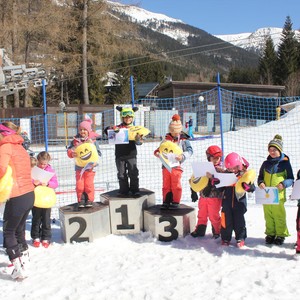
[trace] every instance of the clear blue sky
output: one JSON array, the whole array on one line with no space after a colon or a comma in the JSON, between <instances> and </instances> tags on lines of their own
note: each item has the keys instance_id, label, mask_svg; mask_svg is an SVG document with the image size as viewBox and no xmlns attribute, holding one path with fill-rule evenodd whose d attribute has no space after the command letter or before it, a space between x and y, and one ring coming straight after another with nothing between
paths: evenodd
<instances>
[{"instance_id":1,"label":"clear blue sky","mask_svg":"<svg viewBox=\"0 0 300 300\"><path fill-rule=\"evenodd\" d=\"M266 27L278 27L282 28L288 15L290 16L293 23L293 29L300 29L300 0L209 0L119 0L117 1L126 4L136 4L140 7L156 13L161 13L173 18L179 19L188 24L204 30L212 34L229 34L247 32L252 32L259 28Z\"/></svg>"}]
</instances>

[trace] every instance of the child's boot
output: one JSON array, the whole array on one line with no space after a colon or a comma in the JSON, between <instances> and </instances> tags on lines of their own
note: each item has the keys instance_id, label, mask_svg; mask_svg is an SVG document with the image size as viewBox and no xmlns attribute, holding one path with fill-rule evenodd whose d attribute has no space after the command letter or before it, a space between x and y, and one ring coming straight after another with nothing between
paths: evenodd
<instances>
[{"instance_id":1,"label":"child's boot","mask_svg":"<svg viewBox=\"0 0 300 300\"><path fill-rule=\"evenodd\" d=\"M24 266L23 265L20 257L17 257L17 258L11 261L13 265L13 270L11 274L11 277L14 279L23 279L27 277L28 277L28 275L26 271Z\"/></svg>"},{"instance_id":2,"label":"child's boot","mask_svg":"<svg viewBox=\"0 0 300 300\"><path fill-rule=\"evenodd\" d=\"M197 237L201 237L205 236L206 228L207 226L202 224L201 225L197 225L196 229L191 233L191 236L195 238Z\"/></svg>"}]
</instances>

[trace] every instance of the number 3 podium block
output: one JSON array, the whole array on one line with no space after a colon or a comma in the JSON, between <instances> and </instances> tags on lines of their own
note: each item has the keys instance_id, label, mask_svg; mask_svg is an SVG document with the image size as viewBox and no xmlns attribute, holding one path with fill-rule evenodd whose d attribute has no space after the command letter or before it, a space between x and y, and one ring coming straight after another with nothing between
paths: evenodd
<instances>
[{"instance_id":1,"label":"number 3 podium block","mask_svg":"<svg viewBox=\"0 0 300 300\"><path fill-rule=\"evenodd\" d=\"M118 196L118 190L111 191L100 195L101 201L106 204L109 204L110 218L111 230L112 234L135 234L140 232L144 230L144 225L143 210L150 206L155 205L155 193L151 191L144 189L140 189L140 194L137 198L129 195L125 197Z\"/></svg>"},{"instance_id":2,"label":"number 3 podium block","mask_svg":"<svg viewBox=\"0 0 300 300\"><path fill-rule=\"evenodd\" d=\"M196 223L196 218L194 208L181 204L178 209L161 209L161 205L156 205L144 210L144 217L145 231L149 231L152 232L153 236L157 237L159 241L169 242L175 240L179 237L183 237L190 233L192 227L193 229Z\"/></svg>"},{"instance_id":3,"label":"number 3 podium block","mask_svg":"<svg viewBox=\"0 0 300 300\"><path fill-rule=\"evenodd\" d=\"M99 202L94 202L93 207L87 208L78 208L78 204L76 203L59 208L59 216L61 227L61 232L62 238L64 242L82 242L86 241L90 242L94 241L94 239L106 236L111 233L110 227L109 214L109 206Z\"/></svg>"}]
</instances>

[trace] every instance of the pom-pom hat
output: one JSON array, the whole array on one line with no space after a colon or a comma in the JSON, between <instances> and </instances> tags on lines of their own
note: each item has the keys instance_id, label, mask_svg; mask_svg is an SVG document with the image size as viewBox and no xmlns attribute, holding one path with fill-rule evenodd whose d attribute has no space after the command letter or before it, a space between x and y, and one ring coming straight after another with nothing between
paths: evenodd
<instances>
[{"instance_id":1,"label":"pom-pom hat","mask_svg":"<svg viewBox=\"0 0 300 300\"><path fill-rule=\"evenodd\" d=\"M86 119L80 123L79 126L79 130L82 129L84 129L88 131L89 134L92 130L91 126L92 124L92 120L90 119Z\"/></svg>"},{"instance_id":2,"label":"pom-pom hat","mask_svg":"<svg viewBox=\"0 0 300 300\"><path fill-rule=\"evenodd\" d=\"M174 133L180 133L182 130L182 124L180 118L181 117L177 114L174 114L172 117L172 119L169 125L169 130L171 134Z\"/></svg>"},{"instance_id":3,"label":"pom-pom hat","mask_svg":"<svg viewBox=\"0 0 300 300\"><path fill-rule=\"evenodd\" d=\"M283 151L283 144L282 137L278 134L276 134L273 139L269 142L268 146L268 150L271 147L275 147L277 149L281 152Z\"/></svg>"}]
</instances>

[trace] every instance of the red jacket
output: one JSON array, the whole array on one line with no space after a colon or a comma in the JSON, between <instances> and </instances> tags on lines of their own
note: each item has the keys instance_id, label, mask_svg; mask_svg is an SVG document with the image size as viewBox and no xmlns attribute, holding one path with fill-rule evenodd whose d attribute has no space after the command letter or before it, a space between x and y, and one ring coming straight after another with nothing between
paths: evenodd
<instances>
[{"instance_id":1,"label":"red jacket","mask_svg":"<svg viewBox=\"0 0 300 300\"><path fill-rule=\"evenodd\" d=\"M8 165L10 165L12 169L13 183L12 191L10 198L16 197L25 194L34 190L34 186L32 182L31 173L31 167L29 154L26 151L22 145L23 139L20 135L14 134L3 137L3 138L0 142L0 179L5 175Z\"/></svg>"}]
</instances>

